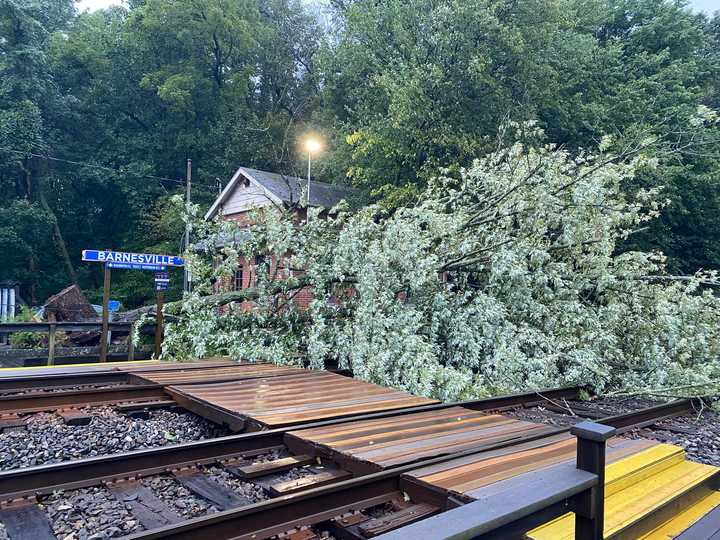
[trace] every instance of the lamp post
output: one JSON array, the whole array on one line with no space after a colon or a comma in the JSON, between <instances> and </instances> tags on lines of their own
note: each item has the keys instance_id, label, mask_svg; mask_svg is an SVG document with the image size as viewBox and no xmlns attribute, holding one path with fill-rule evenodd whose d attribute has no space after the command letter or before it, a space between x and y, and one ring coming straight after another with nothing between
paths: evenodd
<instances>
[{"instance_id":1,"label":"lamp post","mask_svg":"<svg viewBox=\"0 0 720 540\"><path fill-rule=\"evenodd\" d=\"M305 142L305 148L308 153L308 161L307 184L307 191L306 200L307 206L308 212L309 210L310 203L311 181L311 162L312 154L320 150L320 144L318 140L313 138L308 138ZM309 212L308 213L308 220L309 218Z\"/></svg>"}]
</instances>

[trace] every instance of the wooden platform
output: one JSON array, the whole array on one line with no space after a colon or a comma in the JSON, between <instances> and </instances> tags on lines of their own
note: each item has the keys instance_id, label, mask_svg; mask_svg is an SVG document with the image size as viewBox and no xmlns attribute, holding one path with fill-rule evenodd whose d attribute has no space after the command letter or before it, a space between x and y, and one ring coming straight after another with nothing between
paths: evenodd
<instances>
[{"instance_id":1,"label":"wooden platform","mask_svg":"<svg viewBox=\"0 0 720 540\"><path fill-rule=\"evenodd\" d=\"M177 385L167 387L166 391L182 406L206 416L207 408L211 407L217 413L215 417L231 425L233 420L242 419L246 422L245 429L262 429L283 427L330 418L403 408L434 403L438 401L412 395L405 392L368 383L328 372L302 370L298 374L247 380L240 380L207 384Z\"/></svg>"},{"instance_id":2,"label":"wooden platform","mask_svg":"<svg viewBox=\"0 0 720 540\"><path fill-rule=\"evenodd\" d=\"M285 441L289 448L298 453L318 455L331 458L354 472L367 472L397 466L430 457L434 457L494 443L516 440L529 435L537 435L549 431L553 427L518 420L494 414L487 414L457 406L440 410L415 413L389 418L352 422L339 426L323 427L289 432L285 436Z\"/></svg>"},{"instance_id":3,"label":"wooden platform","mask_svg":"<svg viewBox=\"0 0 720 540\"><path fill-rule=\"evenodd\" d=\"M300 368L287 367L266 363L239 363L230 362L209 366L197 365L193 364L186 367L180 364L174 369L150 369L142 371L131 371L131 378L133 383L149 383L167 385L175 385L217 382L297 374L306 371Z\"/></svg>"}]
</instances>

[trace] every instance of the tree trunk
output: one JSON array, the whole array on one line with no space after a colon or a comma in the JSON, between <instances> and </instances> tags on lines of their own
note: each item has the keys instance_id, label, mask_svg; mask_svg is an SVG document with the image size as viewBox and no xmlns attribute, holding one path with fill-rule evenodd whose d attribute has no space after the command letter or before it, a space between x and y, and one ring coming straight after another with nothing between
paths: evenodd
<instances>
[{"instance_id":1,"label":"tree trunk","mask_svg":"<svg viewBox=\"0 0 720 540\"><path fill-rule=\"evenodd\" d=\"M33 187L32 180L31 168L30 164L25 164L26 180L28 192L28 199L32 200L32 192L34 187L39 201L44 211L51 215L53 226L53 235L55 243L63 260L68 278L74 284L78 284L78 278L68 252L66 244L58 223L57 217L49 205L45 196L42 179L38 178L37 184ZM44 168L45 162L42 162L41 168Z\"/></svg>"},{"instance_id":2,"label":"tree trunk","mask_svg":"<svg viewBox=\"0 0 720 540\"><path fill-rule=\"evenodd\" d=\"M57 218L47 202L41 182L38 186L38 198L44 210L52 216L53 230L53 234L56 245L65 265L66 271L67 274L73 284L78 284L78 278L68 252L67 247L61 232Z\"/></svg>"}]
</instances>

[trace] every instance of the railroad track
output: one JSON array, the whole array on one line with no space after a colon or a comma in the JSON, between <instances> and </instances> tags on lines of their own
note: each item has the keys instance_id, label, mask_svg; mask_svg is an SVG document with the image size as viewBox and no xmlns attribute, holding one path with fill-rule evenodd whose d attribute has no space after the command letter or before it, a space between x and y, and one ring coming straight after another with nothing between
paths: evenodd
<instances>
[{"instance_id":1,"label":"railroad track","mask_svg":"<svg viewBox=\"0 0 720 540\"><path fill-rule=\"evenodd\" d=\"M202 400L188 399L180 389L200 383L216 384L230 381L235 384L242 382L309 373L299 368L283 368L268 364L239 364L228 361L216 361L181 364L119 367L112 371L48 374L18 377L0 377L0 427L22 424L15 421L18 416L41 412L75 411L90 406L119 406L122 411L151 407L174 406L188 409L220 424L225 424L232 430L237 432L245 430L245 422L238 419L237 415L222 411L217 406ZM342 370L334 373L347 373Z\"/></svg>"},{"instance_id":2,"label":"railroad track","mask_svg":"<svg viewBox=\"0 0 720 540\"><path fill-rule=\"evenodd\" d=\"M41 507L44 496L100 485L133 509L133 514L145 530L134 534L132 538L263 538L284 533L293 540L314 538L318 526L341 538L366 538L462 504L463 500L409 479L407 472L453 460L480 455L507 455L521 448L538 448L568 437L567 429L478 414L483 411L576 398L579 388L565 388L456 403L427 405L220 438L4 472L0 474L0 517L12 536L12 520L22 514L25 532L31 527L34 539L55 538ZM183 519L146 487L147 482L159 475L171 478L199 497L211 501L220 512L192 519ZM688 399L599 420L622 431L694 411L695 403ZM261 487L271 498L260 503L238 497L229 487L208 477L209 467L218 468L244 484ZM353 441L361 440L370 451L362 455L352 453ZM393 433L404 429L409 436L399 441Z\"/></svg>"},{"instance_id":3,"label":"railroad track","mask_svg":"<svg viewBox=\"0 0 720 540\"><path fill-rule=\"evenodd\" d=\"M449 462L458 462L461 467L471 457L497 458L515 453L519 449L526 451L543 446L548 441L561 440L571 429L563 427L529 435L510 441L504 441L404 465L344 481L240 508L232 509L169 526L133 534L129 538L146 540L168 538L183 540L197 540L202 538L258 540L285 533L292 540L320 538L319 531L326 531L339 537L361 539L379 535L415 521L459 506L466 502L455 494L416 482L408 475L414 471L430 469L434 466ZM632 412L599 419L601 423L616 427L620 433L656 422L662 419L692 413L697 407L696 401L687 399ZM368 519L373 510L389 507L393 510L381 517Z\"/></svg>"}]
</instances>

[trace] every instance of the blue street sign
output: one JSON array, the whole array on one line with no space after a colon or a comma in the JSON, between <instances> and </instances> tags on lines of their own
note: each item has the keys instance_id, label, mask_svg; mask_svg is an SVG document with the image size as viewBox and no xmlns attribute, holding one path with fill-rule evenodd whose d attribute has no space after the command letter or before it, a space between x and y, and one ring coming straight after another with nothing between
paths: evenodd
<instances>
[{"instance_id":1,"label":"blue street sign","mask_svg":"<svg viewBox=\"0 0 720 540\"><path fill-rule=\"evenodd\" d=\"M107 262L106 266L110 268L126 269L135 270L162 271L167 270L167 267L163 265L145 264L123 263L111 262Z\"/></svg>"},{"instance_id":2,"label":"blue street sign","mask_svg":"<svg viewBox=\"0 0 720 540\"><path fill-rule=\"evenodd\" d=\"M120 301L114 300L109 300L108 303L108 310L111 312L116 312L119 310L120 306Z\"/></svg>"},{"instance_id":3,"label":"blue street sign","mask_svg":"<svg viewBox=\"0 0 720 540\"><path fill-rule=\"evenodd\" d=\"M156 254L145 254L97 250L82 250L82 260L89 262L100 262L107 263L109 267L110 263L117 264L137 265L146 266L156 266L161 267L171 266L180 267L184 266L184 261L181 257ZM124 266L110 266L116 268L126 268ZM150 269L148 268L137 268L140 269Z\"/></svg>"},{"instance_id":4,"label":"blue street sign","mask_svg":"<svg viewBox=\"0 0 720 540\"><path fill-rule=\"evenodd\" d=\"M167 282L160 282L156 281L155 285L156 291L167 291L169 288L169 283Z\"/></svg>"}]
</instances>

